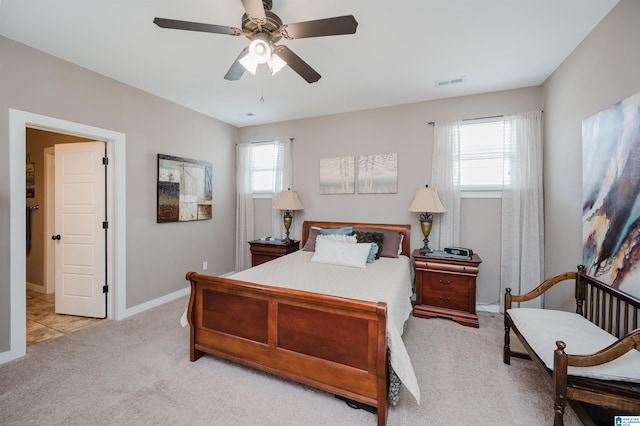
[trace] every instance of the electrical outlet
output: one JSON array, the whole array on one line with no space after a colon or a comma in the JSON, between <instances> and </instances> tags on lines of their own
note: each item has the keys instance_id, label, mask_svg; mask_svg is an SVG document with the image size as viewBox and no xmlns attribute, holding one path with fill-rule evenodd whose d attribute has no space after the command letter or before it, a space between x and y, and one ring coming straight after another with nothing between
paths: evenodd
<instances>
[{"instance_id":1,"label":"electrical outlet","mask_svg":"<svg viewBox=\"0 0 640 426\"><path fill-rule=\"evenodd\" d=\"M207 261L203 261L202 268L203 270L207 270L208 266L208 262Z\"/></svg>"}]
</instances>

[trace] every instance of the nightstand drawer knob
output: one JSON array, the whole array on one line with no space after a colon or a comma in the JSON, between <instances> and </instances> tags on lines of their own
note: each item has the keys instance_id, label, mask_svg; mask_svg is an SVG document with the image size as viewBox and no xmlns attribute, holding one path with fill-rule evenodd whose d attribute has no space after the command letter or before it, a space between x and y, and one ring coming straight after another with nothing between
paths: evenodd
<instances>
[{"instance_id":1,"label":"nightstand drawer knob","mask_svg":"<svg viewBox=\"0 0 640 426\"><path fill-rule=\"evenodd\" d=\"M447 303L451 301L451 298L449 297L443 298L445 297L439 297L439 300L442 302Z\"/></svg>"},{"instance_id":2,"label":"nightstand drawer knob","mask_svg":"<svg viewBox=\"0 0 640 426\"><path fill-rule=\"evenodd\" d=\"M443 285L449 285L451 284L451 280L450 282L449 280L445 281L441 279L439 279L439 283Z\"/></svg>"}]
</instances>

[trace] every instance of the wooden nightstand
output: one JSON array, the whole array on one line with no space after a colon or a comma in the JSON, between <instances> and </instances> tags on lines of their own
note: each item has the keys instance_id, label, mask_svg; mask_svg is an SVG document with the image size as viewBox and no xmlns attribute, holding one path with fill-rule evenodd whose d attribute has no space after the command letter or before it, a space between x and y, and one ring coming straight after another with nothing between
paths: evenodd
<instances>
[{"instance_id":1,"label":"wooden nightstand","mask_svg":"<svg viewBox=\"0 0 640 426\"><path fill-rule=\"evenodd\" d=\"M256 266L274 259L299 250L299 245L300 241L292 240L288 242L280 241L271 241L255 240L249 242L252 256L252 266Z\"/></svg>"},{"instance_id":2,"label":"wooden nightstand","mask_svg":"<svg viewBox=\"0 0 640 426\"><path fill-rule=\"evenodd\" d=\"M474 254L469 260L465 259L438 257L422 254L418 250L414 250L413 255L415 263L415 273L416 303L414 307L413 316L427 318L442 317L449 318L463 325L479 328L479 324L476 312L476 279L481 261L478 255Z\"/></svg>"}]
</instances>

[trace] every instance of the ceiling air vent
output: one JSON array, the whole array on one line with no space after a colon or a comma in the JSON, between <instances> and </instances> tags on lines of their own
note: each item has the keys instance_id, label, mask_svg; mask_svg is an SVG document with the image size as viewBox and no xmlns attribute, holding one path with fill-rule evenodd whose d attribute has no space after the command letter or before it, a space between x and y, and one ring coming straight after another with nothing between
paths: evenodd
<instances>
[{"instance_id":1,"label":"ceiling air vent","mask_svg":"<svg viewBox=\"0 0 640 426\"><path fill-rule=\"evenodd\" d=\"M438 87L448 86L448 85L461 83L464 81L465 77L459 77L448 80L440 80L435 82L435 86Z\"/></svg>"}]
</instances>

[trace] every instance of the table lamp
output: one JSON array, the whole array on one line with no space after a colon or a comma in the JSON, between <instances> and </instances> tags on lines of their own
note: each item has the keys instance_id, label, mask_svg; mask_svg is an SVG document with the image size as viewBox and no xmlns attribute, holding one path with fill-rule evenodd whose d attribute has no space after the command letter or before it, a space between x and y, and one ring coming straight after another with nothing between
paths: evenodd
<instances>
[{"instance_id":1,"label":"table lamp","mask_svg":"<svg viewBox=\"0 0 640 426\"><path fill-rule=\"evenodd\" d=\"M430 188L426 184L425 188L418 188L416 191L415 197L409 208L409 212L417 212L421 213L420 216L421 229L424 236L424 246L420 249L420 253L430 253L433 251L428 247L429 239L428 237L432 229L433 213L444 213L446 211L439 198L436 189Z\"/></svg>"},{"instance_id":2,"label":"table lamp","mask_svg":"<svg viewBox=\"0 0 640 426\"><path fill-rule=\"evenodd\" d=\"M285 242L290 242L290 232L289 230L292 223L293 215L293 210L302 210L303 207L299 199L296 191L291 191L290 188L286 191L282 191L274 207L275 208L280 210L284 210L283 220L284 226L286 230L286 235Z\"/></svg>"}]
</instances>

